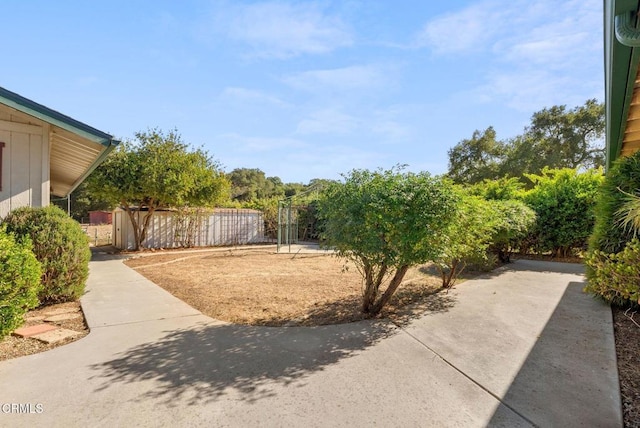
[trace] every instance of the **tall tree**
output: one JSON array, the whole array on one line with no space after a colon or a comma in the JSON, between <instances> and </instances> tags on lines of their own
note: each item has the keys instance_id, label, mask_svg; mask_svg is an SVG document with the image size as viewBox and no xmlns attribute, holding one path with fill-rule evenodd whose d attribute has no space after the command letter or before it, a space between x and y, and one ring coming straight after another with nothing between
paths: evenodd
<instances>
[{"instance_id":1,"label":"tall tree","mask_svg":"<svg viewBox=\"0 0 640 428\"><path fill-rule=\"evenodd\" d=\"M487 128L484 132L475 131L471 139L462 140L449 151L449 175L455 182L471 184L480 182L485 179L495 179L501 177L522 177L526 174L540 174L545 167L556 169L567 168L590 168L604 165L604 147L603 140L605 125L603 104L592 99L586 101L584 105L569 109L563 105L546 108L533 114L530 125L524 129L524 133L506 141L498 141L492 127Z\"/></svg>"},{"instance_id":2,"label":"tall tree","mask_svg":"<svg viewBox=\"0 0 640 428\"><path fill-rule=\"evenodd\" d=\"M266 198L277 197L282 197L285 192L284 186L279 177L266 177L262 170L255 168L235 168L228 176L232 186L232 199L243 202Z\"/></svg>"},{"instance_id":3,"label":"tall tree","mask_svg":"<svg viewBox=\"0 0 640 428\"><path fill-rule=\"evenodd\" d=\"M530 170L525 172L539 174L544 167L555 169L561 168L598 167L604 164L604 151L603 140L605 128L604 105L594 99L586 100L584 105L568 110L565 105L555 106L547 108L533 114L530 127L525 130L523 141L534 148L536 161Z\"/></svg>"},{"instance_id":4,"label":"tall tree","mask_svg":"<svg viewBox=\"0 0 640 428\"><path fill-rule=\"evenodd\" d=\"M121 206L127 212L133 227L136 250L142 248L150 221L155 210L164 208L211 207L227 199L229 195L229 183L219 171L219 165L202 149L191 150L188 145L184 143L176 130L165 133L158 129L151 129L146 132L135 133L136 143L128 142L119 146L91 175L89 181L90 192L100 198ZM144 215L139 222L140 215L144 211Z\"/></svg>"},{"instance_id":5,"label":"tall tree","mask_svg":"<svg viewBox=\"0 0 640 428\"><path fill-rule=\"evenodd\" d=\"M463 140L448 151L449 159L449 170L448 175L455 183L474 183L479 182L485 179L494 179L499 177L500 173L500 167L505 151L504 144L496 139L496 133L492 126L483 131L475 131L470 139Z\"/></svg>"},{"instance_id":6,"label":"tall tree","mask_svg":"<svg viewBox=\"0 0 640 428\"><path fill-rule=\"evenodd\" d=\"M318 204L320 217L324 224L324 236L328 245L335 248L337 255L354 263L364 278L362 311L370 315L376 315L395 293L410 266L435 258L440 253L436 241L451 220L456 204L456 197L451 184L438 178L433 178L426 173L416 174L404 173L396 169L384 171L355 170L344 176L345 182L331 184L322 194ZM389 276L389 282L384 284Z\"/></svg>"}]
</instances>

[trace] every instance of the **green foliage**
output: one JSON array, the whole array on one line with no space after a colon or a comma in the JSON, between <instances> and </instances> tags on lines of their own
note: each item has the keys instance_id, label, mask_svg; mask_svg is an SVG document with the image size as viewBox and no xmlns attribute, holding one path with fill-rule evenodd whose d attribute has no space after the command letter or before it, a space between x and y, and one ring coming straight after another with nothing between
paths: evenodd
<instances>
[{"instance_id":1,"label":"green foliage","mask_svg":"<svg viewBox=\"0 0 640 428\"><path fill-rule=\"evenodd\" d=\"M640 241L634 237L619 253L608 253L597 250L592 251L586 259L586 263L589 268L589 279L585 290L602 298L608 302L623 306L631 302L636 305L640 303Z\"/></svg>"},{"instance_id":2,"label":"green foliage","mask_svg":"<svg viewBox=\"0 0 640 428\"><path fill-rule=\"evenodd\" d=\"M496 139L496 133L492 126L481 132L476 129L470 139L463 140L448 151L449 159L449 170L448 175L455 183L476 183L488 179L494 179L500 177L500 164L505 151L504 144Z\"/></svg>"},{"instance_id":3,"label":"green foliage","mask_svg":"<svg viewBox=\"0 0 640 428\"><path fill-rule=\"evenodd\" d=\"M535 186L524 195L524 202L536 212L536 223L531 233L530 242L537 252L552 252L556 255L564 257L569 255L572 249L585 247L588 238L592 232L595 219L594 207L599 187L602 183L603 177L601 170L591 170L580 173L574 169L567 169L553 170L545 168L540 175L526 174Z\"/></svg>"},{"instance_id":4,"label":"green foliage","mask_svg":"<svg viewBox=\"0 0 640 428\"><path fill-rule=\"evenodd\" d=\"M628 201L628 194L635 194L640 187L640 152L636 152L634 155L617 159L607 173L600 189L595 208L596 219L593 233L589 239L589 251L598 250L608 253L619 253L633 237L635 233L631 228L626 228L621 225L624 215L620 210Z\"/></svg>"},{"instance_id":5,"label":"green foliage","mask_svg":"<svg viewBox=\"0 0 640 428\"><path fill-rule=\"evenodd\" d=\"M33 246L33 253L42 266L43 270L41 281L43 287L38 296L41 303L46 304L76 300L83 294L86 280L88 276L88 266L90 255L88 238L78 223L69 217L65 212L54 206L42 208L36 208L24 207L11 211L4 221L8 232L14 234L19 241L30 240Z\"/></svg>"},{"instance_id":6,"label":"green foliage","mask_svg":"<svg viewBox=\"0 0 640 428\"><path fill-rule=\"evenodd\" d=\"M443 288L449 288L453 286L459 276L468 264L481 265L487 261L487 251L495 226L494 213L491 209L490 202L476 196L460 196L456 211L451 221L442 232L436 242L439 252L433 260L441 275Z\"/></svg>"},{"instance_id":7,"label":"green foliage","mask_svg":"<svg viewBox=\"0 0 640 428\"><path fill-rule=\"evenodd\" d=\"M70 204L70 216L75 220L81 223L84 222L88 222L89 216L89 211L111 211L117 206L109 202L96 198L96 196L89 191L87 181L85 180L72 192ZM57 206L66 212L68 208L68 203L67 199L51 198L51 203Z\"/></svg>"},{"instance_id":8,"label":"green foliage","mask_svg":"<svg viewBox=\"0 0 640 428\"><path fill-rule=\"evenodd\" d=\"M410 266L435 258L439 253L438 242L455 212L456 196L451 184L439 178L433 178L427 173L416 174L402 173L400 168L383 171L354 170L344 176L344 182L331 184L322 194L318 204L320 218L324 223L324 237L328 246L335 248L338 256L352 261L364 277L365 287L363 293L363 312L376 315L392 296ZM391 277L384 293L380 288L387 275Z\"/></svg>"},{"instance_id":9,"label":"green foliage","mask_svg":"<svg viewBox=\"0 0 640 428\"><path fill-rule=\"evenodd\" d=\"M163 208L212 207L229 199L230 183L219 171L219 165L202 149L190 150L188 145L183 143L177 131L163 132L157 129L147 131L136 133L137 144L128 143L122 144L90 175L89 187L92 194L98 198L123 207L129 216L133 226L136 250L142 248L146 235L147 228L155 210ZM140 222L136 213L147 210Z\"/></svg>"},{"instance_id":10,"label":"green foliage","mask_svg":"<svg viewBox=\"0 0 640 428\"><path fill-rule=\"evenodd\" d=\"M487 200L517 200L522 198L524 189L524 185L518 178L512 177L503 177L493 180L486 179L471 186L468 190L470 194L482 197Z\"/></svg>"},{"instance_id":11,"label":"green foliage","mask_svg":"<svg viewBox=\"0 0 640 428\"><path fill-rule=\"evenodd\" d=\"M231 193L232 199L240 201L251 201L256 199L281 198L285 196L285 186L279 177L266 177L264 172L259 169L243 168L236 168L227 177L231 183Z\"/></svg>"},{"instance_id":12,"label":"green foliage","mask_svg":"<svg viewBox=\"0 0 640 428\"><path fill-rule=\"evenodd\" d=\"M268 199L258 199L250 201L242 205L242 207L262 211L265 227L265 236L271 239L277 239L278 223L278 198L270 198Z\"/></svg>"},{"instance_id":13,"label":"green foliage","mask_svg":"<svg viewBox=\"0 0 640 428\"><path fill-rule=\"evenodd\" d=\"M520 201L512 200L495 200L489 202L489 206L490 212L489 216L492 220L492 226L491 243L489 249L496 254L501 262L508 262L510 259L510 254L512 250L521 247L523 240L529 233L536 221L536 213L524 203Z\"/></svg>"},{"instance_id":14,"label":"green foliage","mask_svg":"<svg viewBox=\"0 0 640 428\"><path fill-rule=\"evenodd\" d=\"M16 242L13 236L6 233L4 225L0 229L0 264L1 268L0 273L0 340L20 326L23 322L23 316L26 311L39 305L37 294L41 288L40 278L42 273L40 264L32 253L30 240L26 239L22 242Z\"/></svg>"},{"instance_id":15,"label":"green foliage","mask_svg":"<svg viewBox=\"0 0 640 428\"><path fill-rule=\"evenodd\" d=\"M625 201L621 208L615 213L618 218L618 222L623 230L632 230L636 236L640 231L640 195L627 194Z\"/></svg>"},{"instance_id":16,"label":"green foliage","mask_svg":"<svg viewBox=\"0 0 640 428\"><path fill-rule=\"evenodd\" d=\"M449 151L449 176L457 183L474 184L486 179L495 179L501 177L522 177L526 174L540 174L544 168L590 168L602 166L604 162L604 150L602 146L605 126L604 105L593 99L586 101L584 105L568 110L564 105L547 108L533 114L530 126L524 129L524 133L506 141L497 140L495 132L491 126L483 132L475 131L471 139L462 140Z\"/></svg>"}]
</instances>

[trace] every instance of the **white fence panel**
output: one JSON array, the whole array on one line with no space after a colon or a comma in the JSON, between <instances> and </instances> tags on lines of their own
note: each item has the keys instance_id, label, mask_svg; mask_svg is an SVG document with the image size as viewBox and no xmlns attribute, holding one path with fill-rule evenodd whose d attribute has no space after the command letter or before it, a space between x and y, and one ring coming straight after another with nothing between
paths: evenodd
<instances>
[{"instance_id":1,"label":"white fence panel","mask_svg":"<svg viewBox=\"0 0 640 428\"><path fill-rule=\"evenodd\" d=\"M256 210L236 209L216 209L212 214L191 219L191 227L185 227L185 220L172 211L158 211L154 213L148 227L146 238L143 243L145 248L166 248L238 245L260 243L266 242L264 231L264 221L262 212ZM113 228L114 244L117 248L129 250L133 249L135 241L132 224L127 213L121 209L113 212ZM137 212L135 217L139 223L143 221L146 212Z\"/></svg>"}]
</instances>

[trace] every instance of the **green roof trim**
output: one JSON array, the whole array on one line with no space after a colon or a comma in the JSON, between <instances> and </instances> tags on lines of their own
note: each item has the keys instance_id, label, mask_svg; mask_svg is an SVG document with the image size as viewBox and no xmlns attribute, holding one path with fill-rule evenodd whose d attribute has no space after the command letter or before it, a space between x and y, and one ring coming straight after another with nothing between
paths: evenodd
<instances>
[{"instance_id":1,"label":"green roof trim","mask_svg":"<svg viewBox=\"0 0 640 428\"><path fill-rule=\"evenodd\" d=\"M0 86L0 103L4 104L17 110L85 138L91 141L108 147L117 145L121 142L115 139L111 135L96 129L72 118L19 95Z\"/></svg>"},{"instance_id":2,"label":"green roof trim","mask_svg":"<svg viewBox=\"0 0 640 428\"><path fill-rule=\"evenodd\" d=\"M636 48L622 44L616 37L615 16L637 12L639 5L639 0L604 0L604 53L605 75L605 104L606 126L606 165L607 171L613 162L620 156L627 118L633 94L633 90L640 60L640 48Z\"/></svg>"}]
</instances>

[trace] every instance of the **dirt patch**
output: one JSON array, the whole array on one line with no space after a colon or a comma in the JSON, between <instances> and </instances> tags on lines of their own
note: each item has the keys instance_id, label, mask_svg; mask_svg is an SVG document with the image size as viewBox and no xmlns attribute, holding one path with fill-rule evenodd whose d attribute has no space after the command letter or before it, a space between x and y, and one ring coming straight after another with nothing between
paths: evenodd
<instances>
[{"instance_id":1,"label":"dirt patch","mask_svg":"<svg viewBox=\"0 0 640 428\"><path fill-rule=\"evenodd\" d=\"M52 349L56 347L64 345L86 336L89 332L83 316L75 319L54 322L48 323L67 329L76 331L80 333L78 336L53 344L47 344L36 339L32 338L24 338L11 335L4 338L0 343L0 361L33 354ZM64 309L83 314L79 302L69 302L44 307L32 310L25 314L26 322L20 327L26 327L43 323L36 318L44 316L48 313ZM36 320L28 320L35 318Z\"/></svg>"},{"instance_id":2,"label":"dirt patch","mask_svg":"<svg viewBox=\"0 0 640 428\"><path fill-rule=\"evenodd\" d=\"M81 226L89 238L90 246L97 246L112 245L112 225L94 225L82 224Z\"/></svg>"},{"instance_id":3,"label":"dirt patch","mask_svg":"<svg viewBox=\"0 0 640 428\"><path fill-rule=\"evenodd\" d=\"M628 311L618 308L613 308L616 349L623 410L624 426L627 428L640 428L640 325L640 312Z\"/></svg>"},{"instance_id":4,"label":"dirt patch","mask_svg":"<svg viewBox=\"0 0 640 428\"><path fill-rule=\"evenodd\" d=\"M360 310L362 283L361 276L353 264L347 264L331 255L303 254L276 254L260 250L248 251L241 250L194 254L165 254L132 259L124 262L129 266L185 302L212 318L240 324L276 326L289 325L322 325L356 321L365 318ZM393 318L401 322L427 310L436 311L445 310L454 303L446 293L439 291L440 279L428 273L424 266L418 266L409 270L399 290L380 316Z\"/></svg>"}]
</instances>

